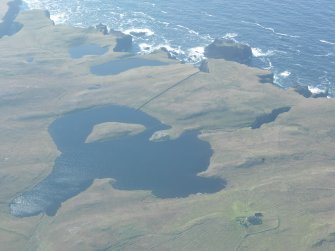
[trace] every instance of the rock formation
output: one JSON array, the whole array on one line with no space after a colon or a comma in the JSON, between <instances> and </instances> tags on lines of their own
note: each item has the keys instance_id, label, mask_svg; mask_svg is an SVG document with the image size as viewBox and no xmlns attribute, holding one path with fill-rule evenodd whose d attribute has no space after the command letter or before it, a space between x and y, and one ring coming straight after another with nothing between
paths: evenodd
<instances>
[{"instance_id":1,"label":"rock formation","mask_svg":"<svg viewBox=\"0 0 335 251\"><path fill-rule=\"evenodd\" d=\"M269 74L258 75L259 79L260 82L263 83L269 83L273 84L274 82L274 75L273 73L269 73Z\"/></svg>"},{"instance_id":2,"label":"rock formation","mask_svg":"<svg viewBox=\"0 0 335 251\"><path fill-rule=\"evenodd\" d=\"M105 35L107 35L109 33L107 25L100 23L99 24L95 26L95 29L100 32L104 34Z\"/></svg>"},{"instance_id":3,"label":"rock formation","mask_svg":"<svg viewBox=\"0 0 335 251\"><path fill-rule=\"evenodd\" d=\"M251 61L252 56L252 52L250 46L236 42L235 40L221 38L223 39L215 39L213 43L212 43L206 47L205 46L205 51L204 55L209 58L222 59L228 60L229 61L233 61L244 64L249 64Z\"/></svg>"},{"instance_id":4,"label":"rock formation","mask_svg":"<svg viewBox=\"0 0 335 251\"><path fill-rule=\"evenodd\" d=\"M306 98L323 98L328 96L329 95L329 91L327 90L323 92L318 93L314 93L309 90L308 86L299 84L293 87L294 91L298 93Z\"/></svg>"},{"instance_id":5,"label":"rock formation","mask_svg":"<svg viewBox=\"0 0 335 251\"><path fill-rule=\"evenodd\" d=\"M207 60L202 60L200 66L199 65L199 70L203 72L209 73L209 69L208 62Z\"/></svg>"}]
</instances>

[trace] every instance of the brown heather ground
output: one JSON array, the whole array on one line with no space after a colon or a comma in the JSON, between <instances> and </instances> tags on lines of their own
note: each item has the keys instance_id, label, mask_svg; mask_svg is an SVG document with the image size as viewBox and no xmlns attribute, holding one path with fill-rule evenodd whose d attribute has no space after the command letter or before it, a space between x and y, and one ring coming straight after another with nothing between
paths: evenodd
<instances>
[{"instance_id":1,"label":"brown heather ground","mask_svg":"<svg viewBox=\"0 0 335 251\"><path fill-rule=\"evenodd\" d=\"M91 74L88 67L125 55L112 52L116 40L110 36L104 36L92 30L53 25L41 11L23 12L16 20L24 24L24 28L14 36L0 39L0 243L0 250L214 250L335 250L334 236L335 228L335 160L334 155L335 143L335 101L331 99L306 99L290 90L282 90L270 84L261 84L258 77L266 71L222 60L209 60L210 73L202 73L192 66L167 59L163 53L142 56L170 63L164 66L144 67L130 70L117 75L100 77ZM88 190L65 202L54 217L40 216L25 218L16 218L10 215L8 205L15 195L35 185L50 172L58 152L47 130L50 123L62 113L102 104L120 104L141 109L173 127L167 132L176 138L183 130L194 128L201 130L201 138L209 142L214 151L208 170L200 175L222 177L228 181L227 188L215 194L200 194L181 199L158 199L152 196L149 191L120 191L112 188L112 179L96 180ZM108 53L102 56L86 56L80 59L71 59L67 51L71 45L84 42L110 46ZM274 108L290 106L290 111L282 114L273 122L254 130L249 126L258 116L270 113ZM263 212L264 218L263 225L246 228L237 223L236 218ZM97 84L101 85L100 89L90 89Z\"/></svg>"},{"instance_id":2,"label":"brown heather ground","mask_svg":"<svg viewBox=\"0 0 335 251\"><path fill-rule=\"evenodd\" d=\"M2 19L5 15L8 9L7 0L1 0L0 3L0 19Z\"/></svg>"}]
</instances>

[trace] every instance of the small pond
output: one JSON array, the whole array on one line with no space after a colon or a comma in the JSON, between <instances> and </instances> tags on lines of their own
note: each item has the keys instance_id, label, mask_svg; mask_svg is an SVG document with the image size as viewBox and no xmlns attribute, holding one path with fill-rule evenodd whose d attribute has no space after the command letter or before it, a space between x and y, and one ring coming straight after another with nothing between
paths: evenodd
<instances>
[{"instance_id":1,"label":"small pond","mask_svg":"<svg viewBox=\"0 0 335 251\"><path fill-rule=\"evenodd\" d=\"M15 20L20 11L20 7L23 1L19 0L14 0L9 2L8 3L8 10L2 20L0 18L0 39L4 36L11 36L15 34L21 30L23 26L21 23L15 22Z\"/></svg>"},{"instance_id":2,"label":"small pond","mask_svg":"<svg viewBox=\"0 0 335 251\"><path fill-rule=\"evenodd\" d=\"M105 54L108 50L108 47L100 47L99 45L91 44L81 44L83 45L74 46L69 49L69 53L71 57L76 59L88 55L101 55Z\"/></svg>"},{"instance_id":3,"label":"small pond","mask_svg":"<svg viewBox=\"0 0 335 251\"><path fill-rule=\"evenodd\" d=\"M167 65L167 63L156 60L152 60L139 58L124 58L122 59L112 60L108 62L103 64L97 65L91 67L91 71L93 74L102 76L109 75L113 75L118 74L131 69L146 66L158 66Z\"/></svg>"}]
</instances>

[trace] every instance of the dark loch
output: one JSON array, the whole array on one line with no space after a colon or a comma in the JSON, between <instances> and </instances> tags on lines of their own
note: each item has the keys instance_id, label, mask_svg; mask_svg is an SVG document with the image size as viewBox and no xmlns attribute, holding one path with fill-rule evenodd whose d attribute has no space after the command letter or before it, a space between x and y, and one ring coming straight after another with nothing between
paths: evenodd
<instances>
[{"instance_id":1,"label":"dark loch","mask_svg":"<svg viewBox=\"0 0 335 251\"><path fill-rule=\"evenodd\" d=\"M101 47L97 45L93 44L81 44L83 45L74 46L69 49L69 53L72 58L77 59L87 55L101 55L105 54L108 50L108 47Z\"/></svg>"},{"instance_id":2,"label":"dark loch","mask_svg":"<svg viewBox=\"0 0 335 251\"><path fill-rule=\"evenodd\" d=\"M123 58L125 59L112 60L108 62L103 64L97 65L91 67L91 71L93 74L102 76L107 75L113 75L121 73L130 69L146 66L158 66L167 65L167 63L155 60L151 60L138 58Z\"/></svg>"},{"instance_id":3,"label":"dark loch","mask_svg":"<svg viewBox=\"0 0 335 251\"><path fill-rule=\"evenodd\" d=\"M8 10L2 20L0 20L0 38L4 36L10 36L15 34L22 29L23 25L15 21L16 18L19 13L22 2L21 0L14 0L8 3Z\"/></svg>"},{"instance_id":4,"label":"dark loch","mask_svg":"<svg viewBox=\"0 0 335 251\"><path fill-rule=\"evenodd\" d=\"M198 131L188 131L181 135L178 139L158 142L149 141L150 137L155 131L170 128L156 119L141 111L115 105L82 110L66 114L53 122L48 129L61 154L55 161L53 170L46 178L30 190L24 192L16 197L9 206L12 214L19 217L26 217L45 213L51 216L56 213L61 203L87 189L92 183L94 179L111 178L117 180L112 184L115 189L126 190L150 190L154 196L164 199L168 198L185 197L197 193L213 193L225 188L225 181L218 178L201 177L196 174L207 169L212 153L209 143L198 139ZM146 127L146 131L134 136L126 136L112 140L87 144L85 142L94 125L108 121L142 124Z\"/></svg>"},{"instance_id":5,"label":"dark loch","mask_svg":"<svg viewBox=\"0 0 335 251\"><path fill-rule=\"evenodd\" d=\"M251 124L251 128L254 129L258 129L264 124L270 123L275 121L278 116L283 113L290 111L291 107L280 107L282 108L273 109L271 113L267 114L257 117L255 121Z\"/></svg>"}]
</instances>

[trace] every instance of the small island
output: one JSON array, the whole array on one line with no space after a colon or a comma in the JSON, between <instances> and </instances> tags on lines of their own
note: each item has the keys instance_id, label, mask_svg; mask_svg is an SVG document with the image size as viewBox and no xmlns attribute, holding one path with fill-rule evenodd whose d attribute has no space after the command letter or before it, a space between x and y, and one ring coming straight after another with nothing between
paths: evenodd
<instances>
[{"instance_id":1,"label":"small island","mask_svg":"<svg viewBox=\"0 0 335 251\"><path fill-rule=\"evenodd\" d=\"M92 142L111 140L126 136L133 136L142 132L146 129L143 125L137 124L122 123L116 122L108 122L104 123L98 124L93 127L92 131L87 138L85 142L86 143L94 143Z\"/></svg>"}]
</instances>

